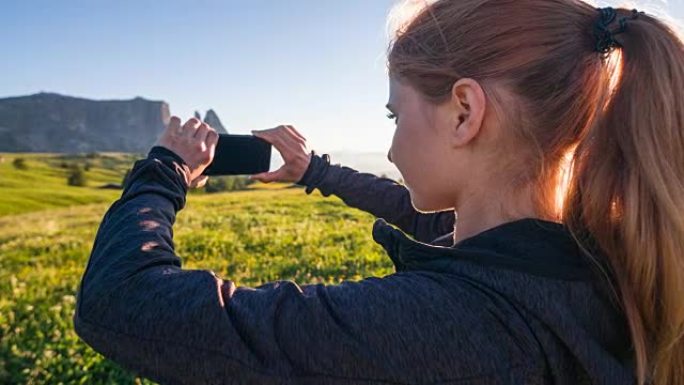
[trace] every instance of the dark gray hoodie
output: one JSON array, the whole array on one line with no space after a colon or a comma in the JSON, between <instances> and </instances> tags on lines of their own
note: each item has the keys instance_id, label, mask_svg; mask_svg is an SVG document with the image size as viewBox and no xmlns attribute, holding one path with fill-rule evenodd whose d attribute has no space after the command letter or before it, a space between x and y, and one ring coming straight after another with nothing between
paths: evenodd
<instances>
[{"instance_id":1,"label":"dark gray hoodie","mask_svg":"<svg viewBox=\"0 0 684 385\"><path fill-rule=\"evenodd\" d=\"M172 227L177 213L185 206L188 168L177 155L161 147L154 147L147 158L136 162L125 185L122 197L109 208L98 230L91 255L79 289L73 322L78 335L97 351L131 371L164 384L634 384L632 353L626 322L595 266L582 257L568 232L561 224L530 218L504 223L453 245L454 212L422 214L413 210L407 188L391 180L329 163L329 156L312 155L312 164L298 184L306 186L307 195L317 187L325 197L335 193L349 205L379 216L372 229L373 240L382 245L397 268L394 274L331 285L316 284L306 285L283 279L256 287L240 287L208 270L181 269L181 258L175 254Z\"/></svg>"}]
</instances>

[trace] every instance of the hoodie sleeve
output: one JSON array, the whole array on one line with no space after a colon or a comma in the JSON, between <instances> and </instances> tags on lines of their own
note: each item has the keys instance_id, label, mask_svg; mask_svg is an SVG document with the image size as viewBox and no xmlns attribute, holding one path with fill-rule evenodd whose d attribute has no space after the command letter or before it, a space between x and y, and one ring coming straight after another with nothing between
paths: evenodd
<instances>
[{"instance_id":1,"label":"hoodie sleeve","mask_svg":"<svg viewBox=\"0 0 684 385\"><path fill-rule=\"evenodd\" d=\"M370 173L362 173L348 167L330 163L330 158L328 154L319 155L312 153L311 162L306 172L297 184L306 186L305 192L310 195L317 187L322 195L326 197L333 194L341 198L347 205L370 213L396 226L419 241L428 243L454 230L455 214L452 210L426 214L420 213L413 207L408 189L404 186L391 179L379 177Z\"/></svg>"},{"instance_id":2,"label":"hoodie sleeve","mask_svg":"<svg viewBox=\"0 0 684 385\"><path fill-rule=\"evenodd\" d=\"M450 296L436 294L446 291L434 277L421 277L421 273L399 272L382 278L370 277L357 282L346 281L336 285L300 285L288 280L275 281L254 288L238 286L208 270L181 269L181 259L174 251L172 226L177 212L184 207L188 183L188 166L167 150L153 148L147 158L136 162L125 184L121 198L110 207L98 229L92 252L79 286L73 322L76 334L95 350L129 371L163 384L257 384L425 383L497 372L489 363L507 362L506 357L494 357L492 353L478 351L493 344L485 340L490 334L471 332L475 330L490 331L499 337L504 332L487 319L489 313L480 311L487 297L475 297L468 285L449 289Z\"/></svg>"}]
</instances>

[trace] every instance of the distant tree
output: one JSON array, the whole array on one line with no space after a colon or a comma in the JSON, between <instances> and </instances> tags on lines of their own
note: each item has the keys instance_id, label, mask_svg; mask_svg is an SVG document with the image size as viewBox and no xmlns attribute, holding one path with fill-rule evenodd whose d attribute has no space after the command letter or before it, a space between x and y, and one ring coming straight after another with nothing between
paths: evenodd
<instances>
[{"instance_id":1,"label":"distant tree","mask_svg":"<svg viewBox=\"0 0 684 385\"><path fill-rule=\"evenodd\" d=\"M92 164L89 162L85 162L84 166L84 170L86 171L90 171L91 167L92 169Z\"/></svg>"},{"instance_id":2,"label":"distant tree","mask_svg":"<svg viewBox=\"0 0 684 385\"><path fill-rule=\"evenodd\" d=\"M213 193L227 191L232 191L245 190L249 184L254 183L254 180L251 180L246 177L242 176L213 176L215 177L210 177L205 185L205 191L208 193Z\"/></svg>"},{"instance_id":3,"label":"distant tree","mask_svg":"<svg viewBox=\"0 0 684 385\"><path fill-rule=\"evenodd\" d=\"M227 183L225 178L219 177L213 177L215 178L210 177L205 185L205 192L210 193L225 191L227 190Z\"/></svg>"},{"instance_id":4,"label":"distant tree","mask_svg":"<svg viewBox=\"0 0 684 385\"><path fill-rule=\"evenodd\" d=\"M24 158L15 158L13 161L13 166L17 169L25 170L29 168L28 167L26 163Z\"/></svg>"},{"instance_id":5,"label":"distant tree","mask_svg":"<svg viewBox=\"0 0 684 385\"><path fill-rule=\"evenodd\" d=\"M85 155L86 158L90 159L94 159L100 157L100 154L97 152L90 152Z\"/></svg>"},{"instance_id":6,"label":"distant tree","mask_svg":"<svg viewBox=\"0 0 684 385\"><path fill-rule=\"evenodd\" d=\"M62 161L59 166L60 168L67 169L70 167L68 163L66 161Z\"/></svg>"},{"instance_id":7,"label":"distant tree","mask_svg":"<svg viewBox=\"0 0 684 385\"><path fill-rule=\"evenodd\" d=\"M78 164L73 164L69 169L67 173L67 184L71 186L85 186L87 182L86 174L82 168Z\"/></svg>"}]
</instances>

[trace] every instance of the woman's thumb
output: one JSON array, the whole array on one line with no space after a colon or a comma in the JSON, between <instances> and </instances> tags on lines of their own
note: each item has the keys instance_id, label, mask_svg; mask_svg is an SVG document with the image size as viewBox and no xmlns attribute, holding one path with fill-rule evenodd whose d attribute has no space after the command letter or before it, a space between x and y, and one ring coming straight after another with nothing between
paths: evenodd
<instances>
[{"instance_id":1,"label":"woman's thumb","mask_svg":"<svg viewBox=\"0 0 684 385\"><path fill-rule=\"evenodd\" d=\"M261 173L249 176L249 179L255 179L265 183L271 183L269 182L278 181L280 177L281 178L283 170L282 167L281 168L275 171Z\"/></svg>"},{"instance_id":2,"label":"woman's thumb","mask_svg":"<svg viewBox=\"0 0 684 385\"><path fill-rule=\"evenodd\" d=\"M269 173L261 173L257 174L251 175L248 177L250 180L258 180L262 182L267 183L271 181L268 175Z\"/></svg>"},{"instance_id":3,"label":"woman's thumb","mask_svg":"<svg viewBox=\"0 0 684 385\"><path fill-rule=\"evenodd\" d=\"M191 182L190 188L199 188L204 187L204 186L207 182L209 178L209 176L203 175L205 176L200 176Z\"/></svg>"}]
</instances>

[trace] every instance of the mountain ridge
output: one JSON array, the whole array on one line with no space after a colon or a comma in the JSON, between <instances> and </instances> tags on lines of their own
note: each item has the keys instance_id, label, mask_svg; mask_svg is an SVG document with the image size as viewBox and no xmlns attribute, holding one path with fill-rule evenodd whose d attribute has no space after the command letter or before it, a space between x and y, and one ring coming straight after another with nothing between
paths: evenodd
<instances>
[{"instance_id":1,"label":"mountain ridge","mask_svg":"<svg viewBox=\"0 0 684 385\"><path fill-rule=\"evenodd\" d=\"M5 97L0 98L0 152L43 152L70 153L104 151L115 152L144 152L152 146L164 129L170 117L170 108L168 103L162 100L151 100L139 96L129 99L107 99L99 100L73 96L52 92L41 92L30 95ZM220 125L216 128L219 133L227 133L221 124L218 116L212 109L208 116Z\"/></svg>"}]
</instances>

